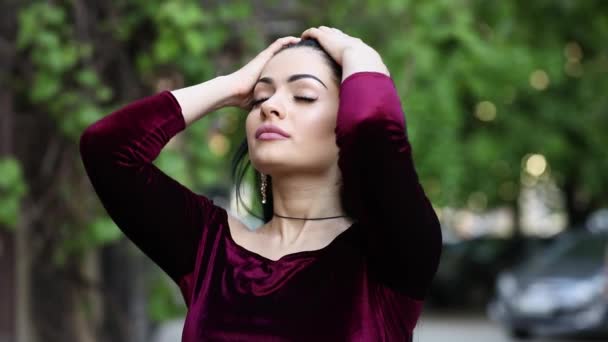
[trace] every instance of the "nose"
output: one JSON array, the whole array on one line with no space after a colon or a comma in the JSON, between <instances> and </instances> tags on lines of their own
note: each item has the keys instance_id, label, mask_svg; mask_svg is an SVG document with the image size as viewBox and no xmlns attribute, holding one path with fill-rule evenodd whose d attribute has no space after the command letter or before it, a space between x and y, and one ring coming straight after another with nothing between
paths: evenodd
<instances>
[{"instance_id":1,"label":"nose","mask_svg":"<svg viewBox=\"0 0 608 342\"><path fill-rule=\"evenodd\" d=\"M261 107L260 114L264 117L270 116L274 115L282 119L284 118L285 112L284 108L277 103L276 95L275 95L261 103Z\"/></svg>"}]
</instances>

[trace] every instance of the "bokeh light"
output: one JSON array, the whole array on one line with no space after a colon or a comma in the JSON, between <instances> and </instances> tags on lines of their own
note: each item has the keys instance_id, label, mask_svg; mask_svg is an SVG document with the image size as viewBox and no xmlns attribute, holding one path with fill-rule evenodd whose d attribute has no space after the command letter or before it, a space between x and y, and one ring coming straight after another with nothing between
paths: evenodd
<instances>
[{"instance_id":1,"label":"bokeh light","mask_svg":"<svg viewBox=\"0 0 608 342\"><path fill-rule=\"evenodd\" d=\"M576 42L570 42L568 43L567 43L564 49L564 54L568 61L575 62L579 62L581 61L583 57L583 53L582 49L578 43Z\"/></svg>"},{"instance_id":2,"label":"bokeh light","mask_svg":"<svg viewBox=\"0 0 608 342\"><path fill-rule=\"evenodd\" d=\"M525 163L525 168L528 173L533 176L538 177L542 175L546 171L547 167L547 163L546 159L543 155L537 154L531 154L527 159Z\"/></svg>"},{"instance_id":3,"label":"bokeh light","mask_svg":"<svg viewBox=\"0 0 608 342\"><path fill-rule=\"evenodd\" d=\"M550 80L548 74L543 70L538 69L531 73L529 81L531 86L536 89L539 90L544 90L549 86L550 82Z\"/></svg>"},{"instance_id":4,"label":"bokeh light","mask_svg":"<svg viewBox=\"0 0 608 342\"><path fill-rule=\"evenodd\" d=\"M496 114L497 112L496 107L492 102L488 101L481 101L476 105L475 114L478 119L482 121L486 121L486 122L494 120L496 118Z\"/></svg>"},{"instance_id":5,"label":"bokeh light","mask_svg":"<svg viewBox=\"0 0 608 342\"><path fill-rule=\"evenodd\" d=\"M218 133L215 133L210 136L209 141L209 148L211 152L218 156L222 156L226 154L230 147L230 142L226 136Z\"/></svg>"}]
</instances>

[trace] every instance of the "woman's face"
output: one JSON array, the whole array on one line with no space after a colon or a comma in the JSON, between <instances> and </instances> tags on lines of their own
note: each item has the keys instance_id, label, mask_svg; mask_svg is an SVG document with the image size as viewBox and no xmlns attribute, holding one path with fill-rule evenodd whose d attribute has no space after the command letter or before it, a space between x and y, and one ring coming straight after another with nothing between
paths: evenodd
<instances>
[{"instance_id":1,"label":"woman's face","mask_svg":"<svg viewBox=\"0 0 608 342\"><path fill-rule=\"evenodd\" d=\"M335 141L335 132L339 95L338 86L332 77L332 72L320 52L308 47L298 47L284 50L273 57L265 66L253 91L254 106L246 118L246 132L249 149L249 156L254 167L260 172L272 175L292 173L324 174L338 162L338 148ZM266 140L273 137L271 133L256 137L256 131L264 125L274 125L289 135L280 139Z\"/></svg>"}]
</instances>

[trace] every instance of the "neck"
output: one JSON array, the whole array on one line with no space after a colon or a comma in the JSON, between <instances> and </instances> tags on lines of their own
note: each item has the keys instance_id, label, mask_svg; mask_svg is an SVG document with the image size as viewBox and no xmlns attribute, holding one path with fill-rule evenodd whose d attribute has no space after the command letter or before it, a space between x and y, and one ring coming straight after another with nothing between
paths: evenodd
<instances>
[{"instance_id":1,"label":"neck","mask_svg":"<svg viewBox=\"0 0 608 342\"><path fill-rule=\"evenodd\" d=\"M293 177L274 176L272 180L273 207L274 213L283 216L299 218L320 218L346 215L340 203L340 185L338 177L307 177L303 176ZM335 230L346 229L351 223L348 217L342 217L324 220L301 220L285 218L274 216L268 224L271 231L278 235L285 244L294 243L304 236L320 236L328 234L333 234Z\"/></svg>"}]
</instances>

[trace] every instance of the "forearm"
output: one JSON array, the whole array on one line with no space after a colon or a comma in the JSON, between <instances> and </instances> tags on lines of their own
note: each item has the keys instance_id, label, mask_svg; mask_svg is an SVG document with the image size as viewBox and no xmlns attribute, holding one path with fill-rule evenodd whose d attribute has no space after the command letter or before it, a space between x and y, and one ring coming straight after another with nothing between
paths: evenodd
<instances>
[{"instance_id":1,"label":"forearm","mask_svg":"<svg viewBox=\"0 0 608 342\"><path fill-rule=\"evenodd\" d=\"M236 85L230 76L219 76L202 83L171 91L179 104L187 126L209 113L226 106L230 106L235 105Z\"/></svg>"},{"instance_id":2,"label":"forearm","mask_svg":"<svg viewBox=\"0 0 608 342\"><path fill-rule=\"evenodd\" d=\"M373 72L380 72L390 77L390 73L387 67L383 62L381 56L374 50L365 45L357 48L352 48L344 52L342 70L342 81L346 80L351 75L358 72L368 71Z\"/></svg>"}]
</instances>

